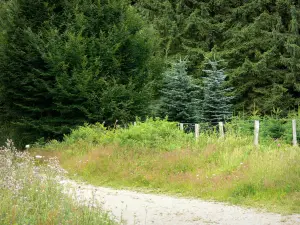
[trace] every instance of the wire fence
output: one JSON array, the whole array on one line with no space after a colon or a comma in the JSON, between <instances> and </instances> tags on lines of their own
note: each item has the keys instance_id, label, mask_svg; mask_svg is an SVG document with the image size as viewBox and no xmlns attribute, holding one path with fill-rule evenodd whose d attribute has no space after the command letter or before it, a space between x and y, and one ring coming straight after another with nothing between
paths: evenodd
<instances>
[{"instance_id":1,"label":"wire fence","mask_svg":"<svg viewBox=\"0 0 300 225\"><path fill-rule=\"evenodd\" d=\"M294 119L265 118L261 118L260 120L248 119L233 119L230 121L225 123L221 122L216 125L213 125L209 123L178 123L177 128L187 133L193 133L197 139L198 136L199 138L199 134L216 134L223 137L227 135L246 136L254 136L254 143L256 146L260 142L266 140L282 140L288 143L293 143L293 145L297 145L300 140L300 118ZM121 123L117 121L112 128L122 128L126 129L137 124L136 122L125 123ZM256 123L258 127L255 126Z\"/></svg>"},{"instance_id":2,"label":"wire fence","mask_svg":"<svg viewBox=\"0 0 300 225\"><path fill-rule=\"evenodd\" d=\"M277 141L283 141L288 143L292 143L296 146L300 139L300 119L276 119L270 118L272 119L250 120L233 120L229 122L225 123L221 122L217 125L212 125L208 123L199 123L200 128L199 131L196 131L195 124L189 123L178 124L180 129L187 133L195 132L195 136L197 136L196 132L210 134L219 134L220 137L224 137L228 134L239 136L249 136L254 135L254 144L258 145L260 141L268 141L272 140Z\"/></svg>"}]
</instances>

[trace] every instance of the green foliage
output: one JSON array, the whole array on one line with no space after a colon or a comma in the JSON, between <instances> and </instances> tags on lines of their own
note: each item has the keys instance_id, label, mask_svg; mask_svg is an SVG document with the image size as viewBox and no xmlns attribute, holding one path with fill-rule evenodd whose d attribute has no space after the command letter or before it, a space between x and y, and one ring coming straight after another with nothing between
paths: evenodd
<instances>
[{"instance_id":1,"label":"green foliage","mask_svg":"<svg viewBox=\"0 0 300 225\"><path fill-rule=\"evenodd\" d=\"M201 95L200 87L195 84L191 77L188 76L187 71L187 61L181 59L177 62L173 63L171 68L165 72L164 86L161 91L161 95L160 114L163 117L168 117L171 121L184 122L192 122L200 118L202 114Z\"/></svg>"},{"instance_id":2,"label":"green foliage","mask_svg":"<svg viewBox=\"0 0 300 225\"><path fill-rule=\"evenodd\" d=\"M149 111L148 107L155 95L160 84L163 61L159 56L156 31L146 24L126 0L100 1L61 1L57 0L37 1L12 0L7 3L6 10L1 10L0 35L0 71L1 121L7 121L29 141L42 137L49 139L56 138L60 139L64 133L68 133L74 128L87 122L105 121L109 124L116 120L123 121L133 120L137 116L146 116Z\"/></svg>"},{"instance_id":3,"label":"green foliage","mask_svg":"<svg viewBox=\"0 0 300 225\"><path fill-rule=\"evenodd\" d=\"M222 54L224 59L228 59L228 66L231 75L230 80L232 84L236 89L237 94L236 105L236 109L241 110L252 110L255 106L263 114L271 114L273 108L282 108L282 115L287 115L288 111L297 107L299 92L294 85L300 77L294 72L295 64L291 57L291 41L295 42L294 48L297 49L297 43L291 29L295 32L295 25L299 23L299 7L297 1L283 1L249 1L240 5L233 9L228 24L231 28L227 32L228 36L222 47Z\"/></svg>"},{"instance_id":4,"label":"green foliage","mask_svg":"<svg viewBox=\"0 0 300 225\"><path fill-rule=\"evenodd\" d=\"M77 0L68 1L58 0L7 0L0 3L0 122L5 122L15 135L21 138L20 145L44 137L46 141L54 138L59 139L76 127L85 123L105 122L110 125L117 119L124 123L131 121L137 116L144 118L151 115L164 117L168 114L170 120L185 122L219 121L229 114L229 102L224 101L228 96L217 102L221 94L206 87L208 83L205 59L214 54L223 59L228 76L225 83L234 88L233 110L237 113L242 111L247 113L254 112L261 115L272 115L274 109L279 109L278 116L286 116L299 105L300 83L300 39L299 34L300 8L297 1L279 0L274 1L264 0L243 1L209 0L204 1L184 0L141 0L133 1L121 0L89 0L85 1ZM164 59L171 61L177 59L179 55L187 55L190 62L181 62L173 65L163 76L164 66ZM281 136L286 123L269 129L273 138ZM206 89L204 104L207 109L203 116L202 98ZM216 112L216 104L223 113ZM181 63L182 69L175 68ZM162 98L162 106L157 102ZM205 89L198 89L203 84Z\"/></svg>"},{"instance_id":5,"label":"green foliage","mask_svg":"<svg viewBox=\"0 0 300 225\"><path fill-rule=\"evenodd\" d=\"M296 118L297 128L297 137L298 143L300 140L300 128L298 124L300 123L299 117L294 115L287 118L280 118L273 116L267 116L261 117L257 116L253 117L246 117L242 118L237 116L232 118L230 122L226 123L226 132L236 135L241 136L252 136L254 132L254 120L259 120L260 122L259 138L260 142L265 143L273 143L273 146L280 147L282 143L291 144L293 139L292 132L292 120Z\"/></svg>"},{"instance_id":6,"label":"green foliage","mask_svg":"<svg viewBox=\"0 0 300 225\"><path fill-rule=\"evenodd\" d=\"M136 6L140 12L147 20L151 21L154 26L158 31L161 37L161 47L163 50L166 57L173 58L178 55L189 55L190 63L189 71L194 75L199 72L202 73L200 67L201 63L205 58L206 53L211 51L215 45L220 45L225 37L224 34L226 26L223 22L227 15L230 9L230 6L234 5L235 3L222 0L216 1L211 0L207 1L163 0L139 0Z\"/></svg>"},{"instance_id":7,"label":"green foliage","mask_svg":"<svg viewBox=\"0 0 300 225\"><path fill-rule=\"evenodd\" d=\"M156 120L150 119L143 123L138 121L136 126L130 126L129 128L112 130L99 135L102 140L97 144L89 145L90 139L79 139L70 145L62 142L63 148L55 143L48 145L45 149L60 150L61 162L71 174L76 174L91 183L98 185L107 185L119 188L128 187L140 187L153 189L168 193L177 193L181 195L226 201L233 203L266 208L272 211L287 212L299 212L300 168L299 162L300 158L299 149L283 142L275 142L269 138L262 142L258 148L253 146L253 133L236 134L228 129L225 138L220 139L217 135L201 133L197 142L191 134L186 134L179 130L175 123L164 120ZM232 121L231 126L245 124L249 122L238 118ZM272 132L267 135L277 135L277 130L272 127ZM249 123L253 128L253 120Z\"/></svg>"},{"instance_id":8,"label":"green foliage","mask_svg":"<svg viewBox=\"0 0 300 225\"><path fill-rule=\"evenodd\" d=\"M29 224L36 225L43 224L96 225L103 224L112 225L116 224L93 198L87 206L73 194L69 193L69 197L65 192L64 189L57 179L63 176L61 168L58 164L57 160L53 158L45 159L41 162L36 160L26 152L10 151L15 149L12 142L8 142L6 147L1 147L0 154L0 198L1 202L0 213L0 224Z\"/></svg>"},{"instance_id":9,"label":"green foliage","mask_svg":"<svg viewBox=\"0 0 300 225\"><path fill-rule=\"evenodd\" d=\"M72 130L70 134L69 135L65 135L63 141L65 144L70 145L75 143L81 140L83 140L86 142L93 144L100 144L101 138L101 136L105 134L106 133L106 129L102 124L98 123L94 124L95 125L86 124L83 126L81 126L76 129Z\"/></svg>"},{"instance_id":10,"label":"green foliage","mask_svg":"<svg viewBox=\"0 0 300 225\"><path fill-rule=\"evenodd\" d=\"M123 146L138 148L142 148L149 149L152 151L158 150L161 151L169 151L181 148L185 146L188 142L193 140L193 135L186 135L178 129L177 123L173 122L168 122L167 120L153 119L151 118L142 123L138 122L136 126L130 126L129 129L125 129L117 130L113 137L113 142Z\"/></svg>"},{"instance_id":11,"label":"green foliage","mask_svg":"<svg viewBox=\"0 0 300 225\"><path fill-rule=\"evenodd\" d=\"M270 115L274 107L282 110L281 116L285 116L299 105L299 78L299 55L300 51L299 33L300 9L298 1L280 0L273 1L265 0L240 1L212 0L203 1L165 0L138 0L136 6L144 17L153 23L154 27L158 30L162 40L161 45L167 58L173 58L179 54L188 55L191 62L189 68L190 75L197 77L203 75L205 58L214 50L227 63L226 70L229 75L228 79L235 91L234 108L237 112L245 111L250 112L256 107L263 115Z\"/></svg>"},{"instance_id":12,"label":"green foliage","mask_svg":"<svg viewBox=\"0 0 300 225\"><path fill-rule=\"evenodd\" d=\"M254 185L248 184L242 184L238 186L232 191L232 197L238 198L243 197L243 198L251 196L254 196L256 193L256 187L252 186Z\"/></svg>"},{"instance_id":13,"label":"green foliage","mask_svg":"<svg viewBox=\"0 0 300 225\"><path fill-rule=\"evenodd\" d=\"M225 81L226 76L223 69L219 69L219 62L215 60L208 60L208 65L212 68L203 71L207 73L207 77L203 78L204 88L203 86L204 91L203 108L203 116L206 121L215 124L219 122L227 120L233 115L231 110L232 106L231 102L233 97L229 95L232 89L227 87Z\"/></svg>"}]
</instances>

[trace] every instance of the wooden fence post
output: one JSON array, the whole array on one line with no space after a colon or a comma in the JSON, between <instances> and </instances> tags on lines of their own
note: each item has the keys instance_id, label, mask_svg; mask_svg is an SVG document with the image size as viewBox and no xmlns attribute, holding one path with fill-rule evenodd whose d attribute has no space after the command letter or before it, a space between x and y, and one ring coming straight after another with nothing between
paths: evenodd
<instances>
[{"instance_id":1,"label":"wooden fence post","mask_svg":"<svg viewBox=\"0 0 300 225\"><path fill-rule=\"evenodd\" d=\"M223 122L219 122L219 128L220 138L224 138L224 123Z\"/></svg>"},{"instance_id":2,"label":"wooden fence post","mask_svg":"<svg viewBox=\"0 0 300 225\"><path fill-rule=\"evenodd\" d=\"M255 120L254 125L254 145L257 146L258 146L259 142L259 121L257 120Z\"/></svg>"},{"instance_id":3,"label":"wooden fence post","mask_svg":"<svg viewBox=\"0 0 300 225\"><path fill-rule=\"evenodd\" d=\"M183 132L184 128L184 124L182 123L180 123L180 130L182 130Z\"/></svg>"},{"instance_id":4,"label":"wooden fence post","mask_svg":"<svg viewBox=\"0 0 300 225\"><path fill-rule=\"evenodd\" d=\"M195 136L196 140L198 140L200 132L200 125L199 124L195 124Z\"/></svg>"},{"instance_id":5,"label":"wooden fence post","mask_svg":"<svg viewBox=\"0 0 300 225\"><path fill-rule=\"evenodd\" d=\"M296 125L296 121L294 118L292 121L292 125L293 139L293 146L297 146L298 144L297 145L297 140Z\"/></svg>"}]
</instances>

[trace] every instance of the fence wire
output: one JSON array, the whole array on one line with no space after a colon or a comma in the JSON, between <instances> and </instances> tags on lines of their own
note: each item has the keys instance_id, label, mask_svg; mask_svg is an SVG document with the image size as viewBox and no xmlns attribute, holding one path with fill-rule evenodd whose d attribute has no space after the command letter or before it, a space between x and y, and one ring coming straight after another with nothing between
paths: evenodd
<instances>
[{"instance_id":1,"label":"fence wire","mask_svg":"<svg viewBox=\"0 0 300 225\"><path fill-rule=\"evenodd\" d=\"M260 141L268 140L283 140L284 142L291 143L293 139L292 123L292 119L263 118L259 119L260 126L259 129L259 137ZM233 118L231 121L224 122L224 131L225 135L248 136L254 136L254 119L246 120ZM200 130L200 134L219 134L219 125L214 125L207 123L199 122ZM182 129L187 134L191 133L195 133L195 123L178 123L178 129ZM126 129L135 124L135 122L125 123L117 122L114 126L110 126L110 130L111 129L121 128ZM300 140L300 119L297 118L296 121L297 126L296 127L297 139L299 143Z\"/></svg>"}]
</instances>

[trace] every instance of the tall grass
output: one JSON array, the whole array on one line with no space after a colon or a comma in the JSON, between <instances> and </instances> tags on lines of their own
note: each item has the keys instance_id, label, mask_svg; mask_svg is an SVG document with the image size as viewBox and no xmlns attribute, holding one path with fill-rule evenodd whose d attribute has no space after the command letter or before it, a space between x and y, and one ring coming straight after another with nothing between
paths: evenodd
<instances>
[{"instance_id":1,"label":"tall grass","mask_svg":"<svg viewBox=\"0 0 300 225\"><path fill-rule=\"evenodd\" d=\"M0 224L29 224L33 225L37 224L73 224L88 225L93 224L97 225L102 224L114 224L106 213L102 212L100 208L95 208L91 206L82 206L79 201L77 203L63 193L63 189L58 183L58 178L63 175L56 158L51 158L39 166L35 159L25 152L18 152L11 141L7 141L7 146L0 150Z\"/></svg>"},{"instance_id":2,"label":"tall grass","mask_svg":"<svg viewBox=\"0 0 300 225\"><path fill-rule=\"evenodd\" d=\"M257 147L253 147L253 137L229 131L224 139L219 138L217 133L201 133L198 141L195 140L192 134L186 134L178 129L177 125L163 120L148 119L145 123L137 123L137 126L131 126L127 129L107 130L97 127L87 125L74 131L61 143L54 141L48 144L44 148L34 150L59 156L62 164L71 174L76 174L85 180L97 185L103 185L117 187L147 188L158 192L175 193L187 196L191 196L230 202L237 204L247 205L266 208L272 211L287 212L300 212L300 150L280 140L269 139Z\"/></svg>"}]
</instances>

